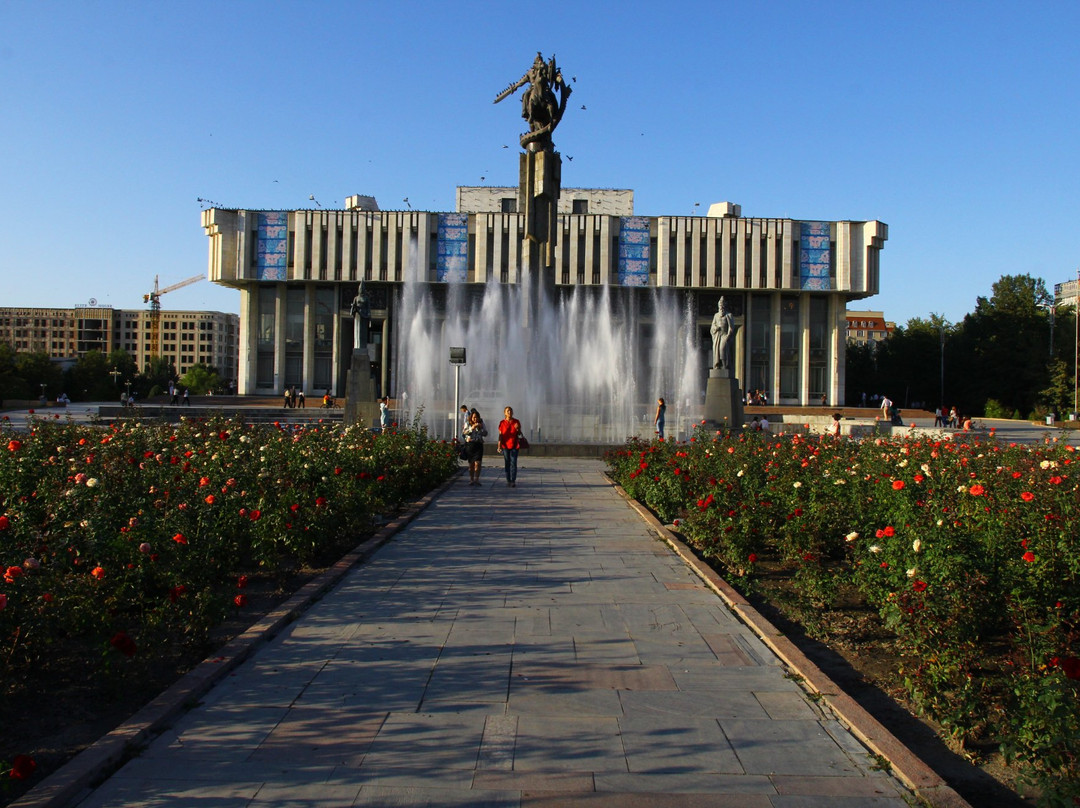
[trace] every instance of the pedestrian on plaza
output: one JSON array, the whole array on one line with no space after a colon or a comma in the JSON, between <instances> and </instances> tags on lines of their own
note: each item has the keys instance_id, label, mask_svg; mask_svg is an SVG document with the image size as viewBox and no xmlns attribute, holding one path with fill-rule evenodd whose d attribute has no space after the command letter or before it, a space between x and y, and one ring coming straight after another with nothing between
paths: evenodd
<instances>
[{"instance_id":1,"label":"pedestrian on plaza","mask_svg":"<svg viewBox=\"0 0 1080 808\"><path fill-rule=\"evenodd\" d=\"M297 391L297 407L306 409L305 395L302 388Z\"/></svg>"},{"instance_id":2,"label":"pedestrian on plaza","mask_svg":"<svg viewBox=\"0 0 1080 808\"><path fill-rule=\"evenodd\" d=\"M469 423L470 417L470 411L466 404L462 403L459 409L460 415L460 423L459 434L463 442L464 440L465 430Z\"/></svg>"},{"instance_id":3,"label":"pedestrian on plaza","mask_svg":"<svg viewBox=\"0 0 1080 808\"><path fill-rule=\"evenodd\" d=\"M380 429L383 433L389 428L390 424L389 398L385 396L379 401L380 419Z\"/></svg>"},{"instance_id":4,"label":"pedestrian on plaza","mask_svg":"<svg viewBox=\"0 0 1080 808\"><path fill-rule=\"evenodd\" d=\"M882 416L889 418L891 417L891 410L893 406L892 400L883 395L881 398L881 402L880 407L882 411Z\"/></svg>"},{"instance_id":5,"label":"pedestrian on plaza","mask_svg":"<svg viewBox=\"0 0 1080 808\"><path fill-rule=\"evenodd\" d=\"M766 432L770 432L770 427L767 415L761 415L760 426L761 431Z\"/></svg>"},{"instance_id":6,"label":"pedestrian on plaza","mask_svg":"<svg viewBox=\"0 0 1080 808\"><path fill-rule=\"evenodd\" d=\"M466 459L469 467L470 485L480 485L480 477L484 448L483 442L488 433L480 413L474 407L470 412L470 420L465 429L465 439Z\"/></svg>"},{"instance_id":7,"label":"pedestrian on plaza","mask_svg":"<svg viewBox=\"0 0 1080 808\"><path fill-rule=\"evenodd\" d=\"M956 407L952 406L949 412L947 425L952 428L956 428L959 420L959 415Z\"/></svg>"},{"instance_id":8,"label":"pedestrian on plaza","mask_svg":"<svg viewBox=\"0 0 1080 808\"><path fill-rule=\"evenodd\" d=\"M179 389L175 385L171 385L171 398L170 405L176 406L180 404L179 397Z\"/></svg>"},{"instance_id":9,"label":"pedestrian on plaza","mask_svg":"<svg viewBox=\"0 0 1080 808\"><path fill-rule=\"evenodd\" d=\"M834 438L839 438L841 434L841 414L835 412L832 417L832 423L830 427L830 433Z\"/></svg>"},{"instance_id":10,"label":"pedestrian on plaza","mask_svg":"<svg viewBox=\"0 0 1080 808\"><path fill-rule=\"evenodd\" d=\"M943 417L942 406L937 406L934 412L935 419L934 424L935 427L941 427L945 426Z\"/></svg>"},{"instance_id":11,"label":"pedestrian on plaza","mask_svg":"<svg viewBox=\"0 0 1080 808\"><path fill-rule=\"evenodd\" d=\"M498 446L498 452L502 454L504 458L505 473L508 487L516 487L517 465L519 452L523 440L520 421L513 416L513 407L507 406L504 409L504 418L498 426L499 435Z\"/></svg>"},{"instance_id":12,"label":"pedestrian on plaza","mask_svg":"<svg viewBox=\"0 0 1080 808\"><path fill-rule=\"evenodd\" d=\"M665 398L659 397L658 403L654 419L654 423L655 431L660 440L664 440L665 417L666 409Z\"/></svg>"},{"instance_id":13,"label":"pedestrian on plaza","mask_svg":"<svg viewBox=\"0 0 1080 808\"><path fill-rule=\"evenodd\" d=\"M182 401L182 405L190 406L189 390L186 387L183 392Z\"/></svg>"},{"instance_id":14,"label":"pedestrian on plaza","mask_svg":"<svg viewBox=\"0 0 1080 808\"><path fill-rule=\"evenodd\" d=\"M288 409L291 405L291 388L286 387L284 391L283 404L283 409Z\"/></svg>"}]
</instances>

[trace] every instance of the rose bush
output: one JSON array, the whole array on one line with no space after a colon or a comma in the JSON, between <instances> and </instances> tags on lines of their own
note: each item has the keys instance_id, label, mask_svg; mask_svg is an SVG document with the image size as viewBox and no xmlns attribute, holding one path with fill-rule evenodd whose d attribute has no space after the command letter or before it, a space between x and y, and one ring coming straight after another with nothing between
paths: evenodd
<instances>
[{"instance_id":1,"label":"rose bush","mask_svg":"<svg viewBox=\"0 0 1080 808\"><path fill-rule=\"evenodd\" d=\"M839 590L857 593L895 634L905 656L902 674L915 704L944 725L961 743L978 738L995 737L1008 757L1019 762L1050 804L1080 796L1080 673L1059 661L1080 658L1080 534L1076 525L1080 469L1075 449L1053 441L1034 446L1004 445L993 439L957 443L909 436L858 441L748 433L739 435L699 433L688 443L633 441L607 457L613 478L667 522L678 517L687 539L728 573L733 583L749 591L763 562L789 576L808 610L830 606Z\"/></svg>"},{"instance_id":2,"label":"rose bush","mask_svg":"<svg viewBox=\"0 0 1080 808\"><path fill-rule=\"evenodd\" d=\"M372 532L377 520L445 480L457 466L452 446L431 440L420 426L374 434L360 427L321 426L297 429L227 420L186 420L176 427L131 421L102 428L40 419L31 421L29 433L16 433L8 422L0 422L0 675L7 696L60 660L81 659L80 676L139 676L141 662L172 646L204 642L212 626L248 601L242 590L249 576L280 579L306 564L331 560Z\"/></svg>"}]
</instances>

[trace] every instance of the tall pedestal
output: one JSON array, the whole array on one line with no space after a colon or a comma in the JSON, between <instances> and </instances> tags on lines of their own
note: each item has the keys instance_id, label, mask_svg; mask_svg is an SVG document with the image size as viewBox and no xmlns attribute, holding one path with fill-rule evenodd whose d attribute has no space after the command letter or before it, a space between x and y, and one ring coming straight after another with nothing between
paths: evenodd
<instances>
[{"instance_id":1,"label":"tall pedestal","mask_svg":"<svg viewBox=\"0 0 1080 808\"><path fill-rule=\"evenodd\" d=\"M741 430L744 418L743 398L736 379L731 376L729 369L711 369L707 382L704 415L706 425L713 429L727 428L736 431Z\"/></svg>"},{"instance_id":2,"label":"tall pedestal","mask_svg":"<svg viewBox=\"0 0 1080 808\"><path fill-rule=\"evenodd\" d=\"M351 364L346 376L346 388L343 415L343 424L353 425L361 422L370 427L378 423L378 402L376 398L376 385L371 373L371 364L367 353L354 350L351 357Z\"/></svg>"},{"instance_id":3,"label":"tall pedestal","mask_svg":"<svg viewBox=\"0 0 1080 808\"><path fill-rule=\"evenodd\" d=\"M519 164L519 209L525 216L525 235L528 240L540 245L540 266L546 268L554 266L558 229L557 214L561 183L561 155L551 150L538 150L521 153Z\"/></svg>"}]
</instances>

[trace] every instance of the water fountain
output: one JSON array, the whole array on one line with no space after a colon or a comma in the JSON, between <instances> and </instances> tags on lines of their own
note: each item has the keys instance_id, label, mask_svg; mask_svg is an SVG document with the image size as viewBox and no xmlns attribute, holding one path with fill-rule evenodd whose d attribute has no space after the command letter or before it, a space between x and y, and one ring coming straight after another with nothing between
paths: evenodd
<instances>
[{"instance_id":1,"label":"water fountain","mask_svg":"<svg viewBox=\"0 0 1080 808\"><path fill-rule=\"evenodd\" d=\"M452 438L459 403L477 407L492 429L507 404L513 406L531 442L620 443L631 435L651 437L657 396L664 396L668 405L668 434L684 431L701 416L707 353L700 344L692 298L676 290L609 287L556 288L554 295L544 294L538 285L489 282L483 286L452 282L436 286L419 282L412 267L395 305L400 324L393 349L397 395L414 414L422 408L421 418L435 436ZM454 402L454 371L448 360L450 346L465 346L469 362L462 370L460 402ZM538 300L528 300L531 287Z\"/></svg>"}]
</instances>

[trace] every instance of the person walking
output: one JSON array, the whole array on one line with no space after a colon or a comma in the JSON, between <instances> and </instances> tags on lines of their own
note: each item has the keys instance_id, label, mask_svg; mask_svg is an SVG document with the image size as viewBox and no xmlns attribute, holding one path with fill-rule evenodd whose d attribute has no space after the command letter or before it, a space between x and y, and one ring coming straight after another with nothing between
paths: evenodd
<instances>
[{"instance_id":1,"label":"person walking","mask_svg":"<svg viewBox=\"0 0 1080 808\"><path fill-rule=\"evenodd\" d=\"M464 440L465 430L469 423L470 417L470 411L466 404L461 404L459 409L461 421L460 425L459 434L463 442Z\"/></svg>"},{"instance_id":2,"label":"person walking","mask_svg":"<svg viewBox=\"0 0 1080 808\"><path fill-rule=\"evenodd\" d=\"M182 403L185 406L190 406L190 399L188 387L183 390Z\"/></svg>"},{"instance_id":3,"label":"person walking","mask_svg":"<svg viewBox=\"0 0 1080 808\"><path fill-rule=\"evenodd\" d=\"M934 427L943 427L944 425L943 415L941 406L938 406L934 412L935 418Z\"/></svg>"},{"instance_id":4,"label":"person walking","mask_svg":"<svg viewBox=\"0 0 1080 808\"><path fill-rule=\"evenodd\" d=\"M380 420L380 431L384 432L389 428L390 422L389 399L385 396L379 400Z\"/></svg>"},{"instance_id":5,"label":"person walking","mask_svg":"<svg viewBox=\"0 0 1080 808\"><path fill-rule=\"evenodd\" d=\"M520 421L514 417L512 406L506 406L504 410L504 418L498 426L499 433L498 450L504 457L505 474L508 487L516 487L517 464L522 438Z\"/></svg>"},{"instance_id":6,"label":"person walking","mask_svg":"<svg viewBox=\"0 0 1080 808\"><path fill-rule=\"evenodd\" d=\"M483 440L487 433L483 420L477 409L473 408L470 413L470 420L465 429L466 453L466 459L469 467L470 485L480 485L480 477L484 448Z\"/></svg>"},{"instance_id":7,"label":"person walking","mask_svg":"<svg viewBox=\"0 0 1080 808\"><path fill-rule=\"evenodd\" d=\"M302 388L296 392L297 400L297 408L306 408L305 394Z\"/></svg>"},{"instance_id":8,"label":"person walking","mask_svg":"<svg viewBox=\"0 0 1080 808\"><path fill-rule=\"evenodd\" d=\"M666 404L664 398L660 396L654 418L654 425L655 431L660 440L664 440L665 417L666 409Z\"/></svg>"}]
</instances>

